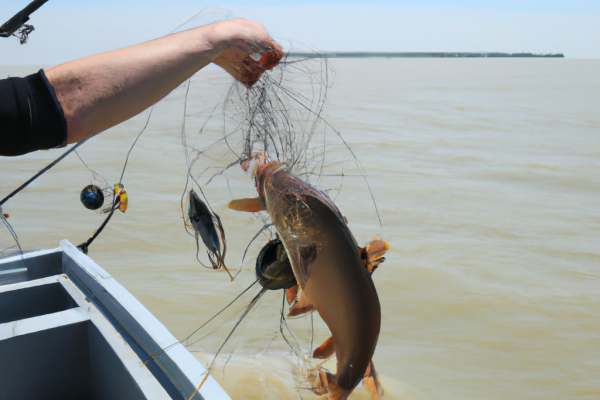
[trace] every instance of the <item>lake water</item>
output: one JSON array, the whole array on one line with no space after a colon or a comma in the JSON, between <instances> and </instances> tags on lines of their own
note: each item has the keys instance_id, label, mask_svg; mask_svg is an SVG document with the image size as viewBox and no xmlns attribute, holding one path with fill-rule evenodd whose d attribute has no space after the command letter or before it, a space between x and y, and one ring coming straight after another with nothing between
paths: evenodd
<instances>
[{"instance_id":1,"label":"lake water","mask_svg":"<svg viewBox=\"0 0 600 400\"><path fill-rule=\"evenodd\" d=\"M382 218L382 236L391 246L386 262L373 275L382 306L382 327L374 361L390 399L600 399L600 118L600 61L555 59L340 59L331 61L337 75L323 116L340 131L362 163ZM123 181L130 197L128 213L116 215L90 249L90 256L141 301L179 339L183 339L254 281L253 261L264 240L251 246L242 271L232 283L224 272L203 269L196 260L196 243L184 230L180 206L187 174L180 137L184 90L178 89L157 106L148 128L133 151ZM302 375L307 363L293 355L279 333L281 293L268 292L235 332L212 371L233 399L313 398ZM63 237L79 245L99 226L104 217L81 207L78 192L91 181L91 175L74 153L4 206L23 247L55 247ZM129 145L145 123L145 113L85 143L78 154L110 183L117 183ZM345 181L346 195L339 204L359 242L364 243L380 231L369 194L358 179ZM238 267L244 249L256 231L256 221L226 208L231 193L224 188L213 205L222 218L228 237L228 263ZM62 153L61 149L0 160L0 197L4 196ZM207 364L256 291L256 286L215 324L193 337L198 341L189 348ZM215 105L229 79L215 67L198 74L194 102ZM310 317L288 322L304 354L329 336L325 325L315 315L313 339ZM21 76L38 70L32 66L1 66L0 76ZM232 188L237 196L252 197L252 182L240 172L240 184ZM363 388L357 388L351 399L369 398ZM2 232L2 246L12 246L7 232Z\"/></svg>"}]
</instances>

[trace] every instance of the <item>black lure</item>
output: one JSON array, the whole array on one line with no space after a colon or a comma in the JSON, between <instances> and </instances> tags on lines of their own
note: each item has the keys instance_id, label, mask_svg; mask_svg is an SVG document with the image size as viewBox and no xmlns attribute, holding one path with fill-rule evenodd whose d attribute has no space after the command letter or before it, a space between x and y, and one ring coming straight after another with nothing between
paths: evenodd
<instances>
[{"instance_id":1,"label":"black lure","mask_svg":"<svg viewBox=\"0 0 600 400\"><path fill-rule=\"evenodd\" d=\"M92 210L96 210L100 208L104 203L104 195L102 190L98 186L92 185L88 185L82 190L80 195L80 199L83 205L88 209Z\"/></svg>"},{"instance_id":2,"label":"black lure","mask_svg":"<svg viewBox=\"0 0 600 400\"><path fill-rule=\"evenodd\" d=\"M256 263L256 275L259 283L266 289L273 290L288 289L298 284L293 273L292 267L284 247L280 239L277 238L268 242L259 253Z\"/></svg>"}]
</instances>

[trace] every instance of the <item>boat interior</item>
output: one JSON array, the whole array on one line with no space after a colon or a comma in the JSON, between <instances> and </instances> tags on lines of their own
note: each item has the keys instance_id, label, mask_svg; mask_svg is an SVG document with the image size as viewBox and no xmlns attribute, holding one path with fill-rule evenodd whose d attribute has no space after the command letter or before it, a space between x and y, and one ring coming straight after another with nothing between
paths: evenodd
<instances>
[{"instance_id":1,"label":"boat interior","mask_svg":"<svg viewBox=\"0 0 600 400\"><path fill-rule=\"evenodd\" d=\"M168 331L151 313L105 271L64 239L59 248L29 252L0 260L0 391L2 399L131 399L189 399L205 376L206 370ZM210 375L193 399L230 399ZM157 355L165 346L169 349Z\"/></svg>"}]
</instances>

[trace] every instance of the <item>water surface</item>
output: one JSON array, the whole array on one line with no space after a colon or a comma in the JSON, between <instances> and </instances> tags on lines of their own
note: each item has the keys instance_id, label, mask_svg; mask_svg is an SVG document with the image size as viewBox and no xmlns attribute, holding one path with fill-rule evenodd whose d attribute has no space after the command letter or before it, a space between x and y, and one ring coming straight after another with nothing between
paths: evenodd
<instances>
[{"instance_id":1,"label":"water surface","mask_svg":"<svg viewBox=\"0 0 600 400\"><path fill-rule=\"evenodd\" d=\"M386 261L373 277L382 303L382 330L374 361L391 398L460 399L591 399L600 397L600 133L600 61L583 60L509 59L347 59L331 61L337 73L324 115L344 136L364 165L382 217L384 237L392 246ZM233 284L224 273L203 269L196 261L196 244L184 231L179 206L187 172L179 136L183 111L183 90L177 90L156 107L150 127L133 151L124 181L130 197L128 213L116 216L92 247L89 255L130 291L181 340L252 282L253 256ZM234 399L311 398L299 374L301 366L279 334L280 293L268 293L239 329L214 373ZM81 207L78 192L90 182L91 174L73 154L4 206L23 247L55 246L63 237L79 245L100 225L103 217ZM88 165L112 183L117 182L128 147L145 122L145 113L91 140L79 152ZM351 178L344 186L352 195L339 204L359 242L366 242L380 229L369 207L370 195ZM63 152L57 149L0 161L0 197L6 194ZM249 217L225 209L231 195L225 190L214 206L225 222L230 248L227 258L236 266L252 233ZM219 69L207 69L194 79L202 89L194 95L195 101L214 105L228 79ZM224 317L221 326L194 347L199 358L208 362L245 304L241 304ZM303 346L310 342L310 319L290 321L290 326ZM22 75L38 70L31 66L0 66L0 76ZM243 174L232 190L251 198L251 184ZM315 318L315 346L329 337L326 328ZM363 389L358 389L353 398L367 398ZM248 251L255 256L262 244L258 243ZM3 231L2 245L11 244Z\"/></svg>"}]
</instances>

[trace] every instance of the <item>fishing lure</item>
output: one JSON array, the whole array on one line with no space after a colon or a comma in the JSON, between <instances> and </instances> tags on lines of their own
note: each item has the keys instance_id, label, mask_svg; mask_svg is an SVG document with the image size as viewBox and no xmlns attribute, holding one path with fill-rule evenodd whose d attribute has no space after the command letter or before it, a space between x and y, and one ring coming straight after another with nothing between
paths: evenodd
<instances>
[{"instance_id":1,"label":"fishing lure","mask_svg":"<svg viewBox=\"0 0 600 400\"><path fill-rule=\"evenodd\" d=\"M128 196L123 185L119 183L114 185L112 192L113 197L111 205L102 210L104 213L108 212L109 214L98 229L89 237L87 241L77 246L84 254L88 254L89 247L95 239L96 239L106 226L114 214L115 210L119 210L124 214L128 207ZM96 186L90 190L89 187L95 185L90 185L84 189L80 197L83 204L88 208L85 202L92 203L98 203L99 199L98 190L101 190ZM99 193L102 194L102 190Z\"/></svg>"},{"instance_id":2,"label":"fishing lure","mask_svg":"<svg viewBox=\"0 0 600 400\"><path fill-rule=\"evenodd\" d=\"M120 184L115 184L113 188L109 187L102 189L99 186L92 184L83 188L80 194L80 201L87 209L94 210L98 210L105 205L105 200L110 197L110 204L102 209L99 213L108 213L117 209L124 213L127 209L128 205L128 196L123 185L119 183Z\"/></svg>"}]
</instances>

